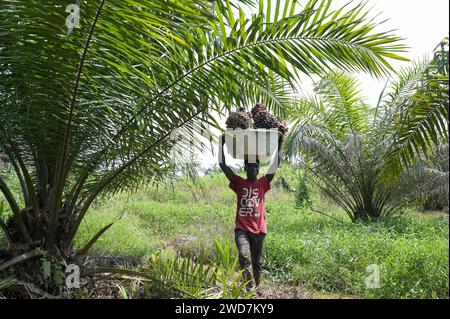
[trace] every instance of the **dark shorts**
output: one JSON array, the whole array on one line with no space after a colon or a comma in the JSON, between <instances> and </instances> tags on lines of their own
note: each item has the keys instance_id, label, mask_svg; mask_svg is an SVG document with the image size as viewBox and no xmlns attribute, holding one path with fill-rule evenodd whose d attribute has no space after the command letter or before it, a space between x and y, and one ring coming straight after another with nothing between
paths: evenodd
<instances>
[{"instance_id":1,"label":"dark shorts","mask_svg":"<svg viewBox=\"0 0 450 319\"><path fill-rule=\"evenodd\" d=\"M262 260L263 248L264 241L266 234L262 233L258 234L254 234L240 229L235 229L235 240L237 247L239 255L239 262L241 269L245 269L243 275L245 281L252 281L248 286L250 289L254 285L258 286L260 282L261 273L262 269L261 264Z\"/></svg>"}]
</instances>

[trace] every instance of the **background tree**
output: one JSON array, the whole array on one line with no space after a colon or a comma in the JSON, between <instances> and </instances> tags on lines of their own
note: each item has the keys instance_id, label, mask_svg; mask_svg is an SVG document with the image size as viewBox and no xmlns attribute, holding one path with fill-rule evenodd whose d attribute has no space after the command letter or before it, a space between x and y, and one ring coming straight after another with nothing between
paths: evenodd
<instances>
[{"instance_id":1,"label":"background tree","mask_svg":"<svg viewBox=\"0 0 450 319\"><path fill-rule=\"evenodd\" d=\"M446 210L448 214L449 200L449 146L448 140L444 143L440 143L432 149L430 156L423 156L419 157L415 164L406 170L402 177L401 195L416 201L421 206L424 211L441 211Z\"/></svg>"},{"instance_id":2,"label":"background tree","mask_svg":"<svg viewBox=\"0 0 450 319\"><path fill-rule=\"evenodd\" d=\"M408 197L404 194L394 196L403 180L405 168L417 162L418 156L428 157L439 140L448 138L448 62L442 69L442 56L448 56L448 44L447 55L438 53L429 61L418 62L400 71L398 80L392 83L388 94L382 93L378 105L374 107L367 105L360 93L360 85L354 77L340 71L330 73L322 78L315 86L318 96L304 97L299 104L298 118L287 140L287 153L291 160L299 159L305 168L311 170L320 188L345 210L352 221L373 219L394 214Z\"/></svg>"}]
</instances>

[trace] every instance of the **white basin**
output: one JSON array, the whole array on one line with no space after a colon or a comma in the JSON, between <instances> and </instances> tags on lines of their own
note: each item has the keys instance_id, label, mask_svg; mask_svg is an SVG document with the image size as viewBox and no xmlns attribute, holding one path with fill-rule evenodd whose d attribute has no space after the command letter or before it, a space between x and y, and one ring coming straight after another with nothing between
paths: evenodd
<instances>
[{"instance_id":1,"label":"white basin","mask_svg":"<svg viewBox=\"0 0 450 319\"><path fill-rule=\"evenodd\" d=\"M244 160L248 158L250 160L256 158L260 160L266 160L270 159L277 148L278 144L278 140L281 134L277 129L227 129L225 135L225 141L228 153L234 158Z\"/></svg>"}]
</instances>

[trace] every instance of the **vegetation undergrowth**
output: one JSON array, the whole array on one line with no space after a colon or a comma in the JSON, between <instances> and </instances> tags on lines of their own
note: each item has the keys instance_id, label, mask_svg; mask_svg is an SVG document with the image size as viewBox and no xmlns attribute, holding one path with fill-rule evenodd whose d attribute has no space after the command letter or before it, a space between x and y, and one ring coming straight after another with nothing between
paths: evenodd
<instances>
[{"instance_id":1,"label":"vegetation undergrowth","mask_svg":"<svg viewBox=\"0 0 450 319\"><path fill-rule=\"evenodd\" d=\"M311 200L315 209L336 219L312 211L307 207L296 209L295 188L290 191L276 187L267 194L268 235L266 239L264 267L266 271L264 282L268 284L288 283L317 291L347 294L371 298L448 298L448 268L449 262L448 215L443 213L429 214L419 214L413 209L405 209L405 214L369 223L352 223L341 209L329 202L311 185ZM121 218L98 241L93 248L94 254L109 254L127 256L137 256L150 255L161 252L174 258L178 254L186 256L201 256L209 263L215 263L219 257L215 248L215 240L234 242L233 234L234 220L234 195L227 187L228 183L222 175L215 173L201 177L194 187L190 180L184 179L164 187L143 189L132 195L122 194L100 201L89 213L77 239L77 244L82 245L94 232L115 219ZM379 284L367 287L367 281L373 280L379 270ZM273 185L281 185L280 180L286 175L281 173ZM237 253L233 243L230 247L232 255Z\"/></svg>"}]
</instances>

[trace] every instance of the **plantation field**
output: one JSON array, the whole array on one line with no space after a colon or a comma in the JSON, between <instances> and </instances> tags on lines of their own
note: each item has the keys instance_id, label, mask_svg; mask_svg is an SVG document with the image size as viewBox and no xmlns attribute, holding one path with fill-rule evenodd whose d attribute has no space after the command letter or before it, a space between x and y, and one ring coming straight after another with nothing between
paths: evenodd
<instances>
[{"instance_id":1,"label":"plantation field","mask_svg":"<svg viewBox=\"0 0 450 319\"><path fill-rule=\"evenodd\" d=\"M294 192L275 186L266 196L266 208L268 220L268 233L265 244L264 276L261 288L262 297L301 298L448 298L449 244L449 228L448 213L419 213L412 209L406 209L402 215L375 223L353 224L342 211L313 190L311 194L314 208L332 216L339 221L304 208L296 208ZM132 257L149 256L159 251L166 256L173 257L178 253L182 255L206 256L210 263L217 259L214 240L230 241L233 255L237 253L234 244L233 230L235 214L235 194L227 188L228 182L222 174L214 173L200 178L194 182L187 179L181 179L171 185L141 189L132 195L122 194L100 200L89 211L76 240L78 246L84 244L102 227L111 222L116 222L95 244L90 254ZM376 268L379 272L379 285L372 285ZM276 177L274 184L279 184Z\"/></svg>"},{"instance_id":2,"label":"plantation field","mask_svg":"<svg viewBox=\"0 0 450 319\"><path fill-rule=\"evenodd\" d=\"M427 5L412 1L402 8L392 2L319 0L223 0L79 1L64 6L55 1L2 0L0 22L0 299L270 299L449 298L449 41L447 1ZM242 225L261 216L260 205L267 184L255 187L256 170L268 174L273 186L266 199L268 230L265 243L261 286L255 289L239 262L234 236L237 198L228 186L236 171L250 183L237 180L234 188L247 215ZM259 249L251 249L251 254L259 256Z\"/></svg>"}]
</instances>

